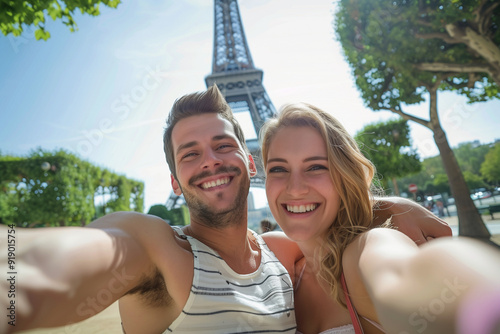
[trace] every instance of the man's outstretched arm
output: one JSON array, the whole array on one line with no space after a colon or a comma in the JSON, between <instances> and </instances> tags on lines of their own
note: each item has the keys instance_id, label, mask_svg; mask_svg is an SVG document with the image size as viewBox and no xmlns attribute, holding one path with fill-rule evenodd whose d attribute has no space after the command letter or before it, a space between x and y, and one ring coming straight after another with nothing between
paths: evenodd
<instances>
[{"instance_id":1,"label":"man's outstretched arm","mask_svg":"<svg viewBox=\"0 0 500 334\"><path fill-rule=\"evenodd\" d=\"M392 333L412 332L439 333L498 333L493 328L499 329L500 312L496 307L500 289L498 278L500 274L500 253L497 249L482 242L467 238L441 238L418 247L399 232L389 229L373 229L362 236L350 246L351 255L357 252L358 260L354 257L347 260L358 264L353 272L360 275L376 308L378 319L386 331ZM348 284L350 277L346 276ZM361 303L365 301L358 298Z\"/></svg>"},{"instance_id":2,"label":"man's outstretched arm","mask_svg":"<svg viewBox=\"0 0 500 334\"><path fill-rule=\"evenodd\" d=\"M86 228L73 227L30 229L15 228L17 243L15 258L16 280L10 282L3 279L1 284L8 290L15 286L15 326L2 321L0 332L11 332L33 328L61 326L80 321L95 315L110 305L139 283L144 274L150 271L153 266L140 242L125 229L115 226L117 221L125 220L134 220L134 216L116 214L107 216L96 222L99 228ZM3 296L1 300L4 309L10 306L11 301ZM7 258L1 258L1 267L7 268Z\"/></svg>"},{"instance_id":3,"label":"man's outstretched arm","mask_svg":"<svg viewBox=\"0 0 500 334\"><path fill-rule=\"evenodd\" d=\"M384 197L382 198L377 198L378 203L374 209L374 218L375 224L380 225L390 218L393 225L400 231L412 239L415 243L419 245L424 243L431 239L452 235L451 229L447 223L433 214L428 210L417 203L410 200L398 197Z\"/></svg>"}]
</instances>

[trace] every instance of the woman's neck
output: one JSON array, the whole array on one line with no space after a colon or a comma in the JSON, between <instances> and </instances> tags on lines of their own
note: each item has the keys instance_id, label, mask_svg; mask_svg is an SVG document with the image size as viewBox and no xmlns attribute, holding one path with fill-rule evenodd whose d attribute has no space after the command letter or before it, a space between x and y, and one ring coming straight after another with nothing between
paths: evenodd
<instances>
[{"instance_id":1,"label":"woman's neck","mask_svg":"<svg viewBox=\"0 0 500 334\"><path fill-rule=\"evenodd\" d=\"M321 247L322 242L318 240L313 241L297 242L297 243L303 254L308 267L313 270L318 270L320 265L320 261L319 257L320 253L319 251Z\"/></svg>"}]
</instances>

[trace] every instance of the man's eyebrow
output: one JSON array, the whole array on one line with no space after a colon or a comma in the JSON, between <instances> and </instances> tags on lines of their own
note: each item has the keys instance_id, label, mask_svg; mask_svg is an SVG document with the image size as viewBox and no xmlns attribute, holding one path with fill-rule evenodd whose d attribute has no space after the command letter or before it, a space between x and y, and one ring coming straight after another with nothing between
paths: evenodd
<instances>
[{"instance_id":1,"label":"man's eyebrow","mask_svg":"<svg viewBox=\"0 0 500 334\"><path fill-rule=\"evenodd\" d=\"M183 150L190 148L197 145L199 143L195 141L190 141L192 142L185 143L178 146L177 151L177 155Z\"/></svg>"},{"instance_id":2,"label":"man's eyebrow","mask_svg":"<svg viewBox=\"0 0 500 334\"><path fill-rule=\"evenodd\" d=\"M229 135L225 134L220 134L222 135L217 135L212 138L212 140L217 141L219 140L230 139L234 140L235 138Z\"/></svg>"},{"instance_id":3,"label":"man's eyebrow","mask_svg":"<svg viewBox=\"0 0 500 334\"><path fill-rule=\"evenodd\" d=\"M197 141L190 141L192 142L185 143L178 146L176 155L178 155L181 151L195 146L199 144L198 143ZM220 134L222 135L217 135L213 137L212 138L213 141L217 141L227 139L235 140L235 138L229 135L225 134Z\"/></svg>"}]
</instances>

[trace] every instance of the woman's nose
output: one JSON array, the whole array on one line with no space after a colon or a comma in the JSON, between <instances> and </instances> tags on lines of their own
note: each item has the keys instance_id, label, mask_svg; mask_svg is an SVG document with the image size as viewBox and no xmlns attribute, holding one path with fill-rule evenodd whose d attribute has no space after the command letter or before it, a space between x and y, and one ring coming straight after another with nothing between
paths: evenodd
<instances>
[{"instance_id":1,"label":"woman's nose","mask_svg":"<svg viewBox=\"0 0 500 334\"><path fill-rule=\"evenodd\" d=\"M287 192L291 195L298 197L307 193L308 192L308 188L306 180L304 180L303 176L298 173L291 173L287 186Z\"/></svg>"}]
</instances>

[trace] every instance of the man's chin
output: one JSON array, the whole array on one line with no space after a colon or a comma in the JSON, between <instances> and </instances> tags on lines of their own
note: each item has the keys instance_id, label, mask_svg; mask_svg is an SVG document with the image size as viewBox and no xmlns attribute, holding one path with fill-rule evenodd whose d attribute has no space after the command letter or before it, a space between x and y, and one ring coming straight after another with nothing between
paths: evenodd
<instances>
[{"instance_id":1,"label":"man's chin","mask_svg":"<svg viewBox=\"0 0 500 334\"><path fill-rule=\"evenodd\" d=\"M237 211L237 206L232 203L230 205L212 206L207 207L207 210L210 214L215 215L224 215L233 213L236 209Z\"/></svg>"}]
</instances>

